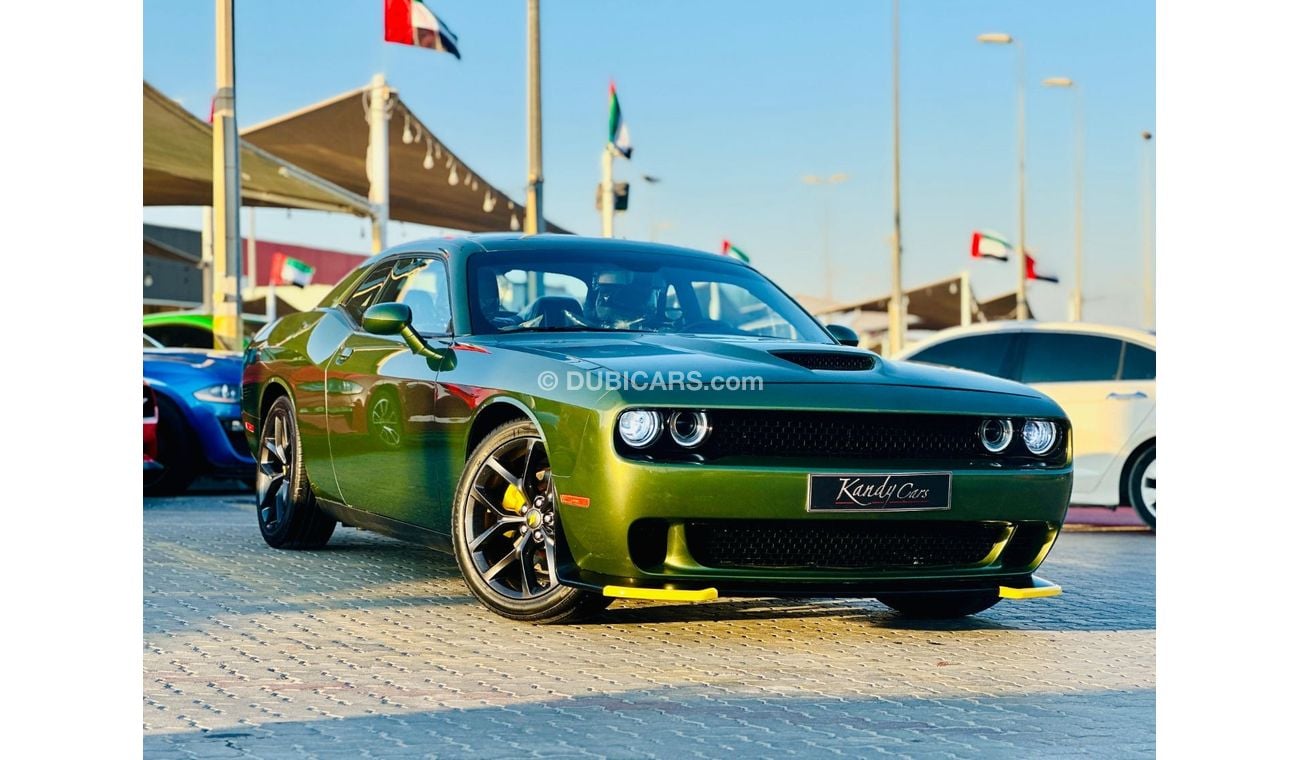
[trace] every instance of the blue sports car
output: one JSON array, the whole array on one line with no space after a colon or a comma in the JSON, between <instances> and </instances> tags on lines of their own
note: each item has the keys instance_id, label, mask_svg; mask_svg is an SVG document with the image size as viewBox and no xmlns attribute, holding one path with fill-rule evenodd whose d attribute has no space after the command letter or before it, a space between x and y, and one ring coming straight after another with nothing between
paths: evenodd
<instances>
[{"instance_id":1,"label":"blue sports car","mask_svg":"<svg viewBox=\"0 0 1300 760\"><path fill-rule=\"evenodd\" d=\"M158 460L164 468L145 478L145 495L173 494L183 492L197 476L205 474L237 478L251 483L254 476L254 461L249 452L240 415L240 396L242 361L240 354L205 350L152 348L147 340L143 355L144 378L156 393L158 402Z\"/></svg>"}]
</instances>

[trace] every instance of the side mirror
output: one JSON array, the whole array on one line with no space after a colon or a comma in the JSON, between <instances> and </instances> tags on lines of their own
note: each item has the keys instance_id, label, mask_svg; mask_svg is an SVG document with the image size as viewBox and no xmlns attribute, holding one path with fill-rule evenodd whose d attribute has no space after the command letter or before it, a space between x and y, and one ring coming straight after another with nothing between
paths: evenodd
<instances>
[{"instance_id":1,"label":"side mirror","mask_svg":"<svg viewBox=\"0 0 1300 760\"><path fill-rule=\"evenodd\" d=\"M379 335L399 335L404 328L408 328L412 320L412 313L410 307L405 304L393 302L374 304L364 312L362 319L362 327L368 332Z\"/></svg>"},{"instance_id":2,"label":"side mirror","mask_svg":"<svg viewBox=\"0 0 1300 760\"><path fill-rule=\"evenodd\" d=\"M442 352L436 351L411 327L412 313L409 305L393 302L372 305L364 313L362 319L362 328L368 332L378 335L400 335L414 353L439 364L444 369L450 369L454 364L455 355L452 351Z\"/></svg>"},{"instance_id":3,"label":"side mirror","mask_svg":"<svg viewBox=\"0 0 1300 760\"><path fill-rule=\"evenodd\" d=\"M859 345L859 338L856 332L848 326L836 324L831 324L826 326L827 330L836 341L840 344L855 347Z\"/></svg>"}]
</instances>

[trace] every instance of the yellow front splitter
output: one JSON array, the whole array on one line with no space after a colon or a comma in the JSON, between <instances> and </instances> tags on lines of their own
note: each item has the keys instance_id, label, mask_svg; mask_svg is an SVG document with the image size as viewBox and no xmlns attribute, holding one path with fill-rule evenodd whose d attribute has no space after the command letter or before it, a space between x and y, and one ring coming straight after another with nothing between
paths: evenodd
<instances>
[{"instance_id":1,"label":"yellow front splitter","mask_svg":"<svg viewBox=\"0 0 1300 760\"><path fill-rule=\"evenodd\" d=\"M603 595L608 597L665 601L687 602L706 601L719 598L717 588L691 589L641 588L622 586L608 585L603 587Z\"/></svg>"},{"instance_id":2,"label":"yellow front splitter","mask_svg":"<svg viewBox=\"0 0 1300 760\"><path fill-rule=\"evenodd\" d=\"M1032 586L1023 588L1000 586L998 590L1000 598L1023 600L1059 596L1062 592L1062 588L1058 585L1044 579L1035 576L1031 578Z\"/></svg>"}]
</instances>

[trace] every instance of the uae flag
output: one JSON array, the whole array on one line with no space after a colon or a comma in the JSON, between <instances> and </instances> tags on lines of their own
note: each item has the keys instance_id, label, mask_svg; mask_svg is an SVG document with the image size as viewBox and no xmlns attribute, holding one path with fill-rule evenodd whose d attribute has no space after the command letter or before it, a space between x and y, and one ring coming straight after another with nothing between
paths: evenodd
<instances>
[{"instance_id":1,"label":"uae flag","mask_svg":"<svg viewBox=\"0 0 1300 760\"><path fill-rule=\"evenodd\" d=\"M630 160L633 149L628 128L624 121L623 116L614 83L611 81L609 90L610 98L609 129L609 141L625 158Z\"/></svg>"},{"instance_id":2,"label":"uae flag","mask_svg":"<svg viewBox=\"0 0 1300 760\"><path fill-rule=\"evenodd\" d=\"M277 251L272 255L271 274L271 285L294 285L300 287L310 285L315 269L304 262Z\"/></svg>"},{"instance_id":3,"label":"uae flag","mask_svg":"<svg viewBox=\"0 0 1300 760\"><path fill-rule=\"evenodd\" d=\"M743 251L737 247L731 244L729 240L722 240L722 255L729 256L737 258L746 263L750 263L750 257Z\"/></svg>"},{"instance_id":4,"label":"uae flag","mask_svg":"<svg viewBox=\"0 0 1300 760\"><path fill-rule=\"evenodd\" d=\"M1034 258L1026 251L1026 271L1025 275L1027 280L1037 280L1056 283L1060 281L1058 276L1040 267Z\"/></svg>"},{"instance_id":5,"label":"uae flag","mask_svg":"<svg viewBox=\"0 0 1300 760\"><path fill-rule=\"evenodd\" d=\"M457 36L420 0L385 0L384 12L385 34L384 39L389 42L416 46L449 53L460 59Z\"/></svg>"},{"instance_id":6,"label":"uae flag","mask_svg":"<svg viewBox=\"0 0 1300 760\"><path fill-rule=\"evenodd\" d=\"M994 258L1005 262L1014 249L1000 234L994 232L981 230L973 233L971 248L971 258Z\"/></svg>"}]
</instances>

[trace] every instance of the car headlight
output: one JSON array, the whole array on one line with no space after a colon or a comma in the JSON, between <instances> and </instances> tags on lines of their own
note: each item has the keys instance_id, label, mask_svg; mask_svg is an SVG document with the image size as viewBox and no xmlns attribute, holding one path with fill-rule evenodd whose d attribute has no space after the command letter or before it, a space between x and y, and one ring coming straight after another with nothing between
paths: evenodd
<instances>
[{"instance_id":1,"label":"car headlight","mask_svg":"<svg viewBox=\"0 0 1300 760\"><path fill-rule=\"evenodd\" d=\"M1026 421L1021 434L1026 447L1032 454L1040 456L1046 454L1055 446L1057 439L1057 425L1049 420L1031 419Z\"/></svg>"},{"instance_id":2,"label":"car headlight","mask_svg":"<svg viewBox=\"0 0 1300 760\"><path fill-rule=\"evenodd\" d=\"M240 391L239 387L231 384L223 383L194 391L193 396L198 400L213 403L237 403L240 399Z\"/></svg>"},{"instance_id":3,"label":"car headlight","mask_svg":"<svg viewBox=\"0 0 1300 760\"><path fill-rule=\"evenodd\" d=\"M663 422L659 412L651 410L627 410L620 415L618 421L618 430L621 438L628 446L639 449L652 445L659 437L663 429Z\"/></svg>"},{"instance_id":4,"label":"car headlight","mask_svg":"<svg viewBox=\"0 0 1300 760\"><path fill-rule=\"evenodd\" d=\"M979 434L981 442L988 451L994 453L1002 452L1009 446L1013 438L1013 426L1010 419L986 419L980 425Z\"/></svg>"},{"instance_id":5,"label":"car headlight","mask_svg":"<svg viewBox=\"0 0 1300 760\"><path fill-rule=\"evenodd\" d=\"M667 422L667 426L672 439L679 445L685 448L693 448L699 446L709 434L711 428L706 414L702 411L678 411L672 413Z\"/></svg>"}]
</instances>

